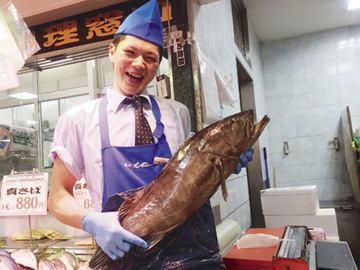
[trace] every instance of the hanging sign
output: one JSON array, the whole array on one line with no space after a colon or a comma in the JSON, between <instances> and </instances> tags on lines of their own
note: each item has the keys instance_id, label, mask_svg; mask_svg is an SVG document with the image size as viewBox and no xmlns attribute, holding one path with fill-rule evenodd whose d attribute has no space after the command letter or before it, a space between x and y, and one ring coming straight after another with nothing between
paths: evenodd
<instances>
[{"instance_id":1,"label":"hanging sign","mask_svg":"<svg viewBox=\"0 0 360 270\"><path fill-rule=\"evenodd\" d=\"M36 53L38 54L53 51L96 42L112 39L123 20L134 10L148 1L146 0L139 0L137 1L130 1L114 5L90 12L85 13L36 26L30 28L42 50ZM161 19L165 26L167 21L172 19L170 1L164 0L158 0L161 14Z\"/></svg>"},{"instance_id":2,"label":"hanging sign","mask_svg":"<svg viewBox=\"0 0 360 270\"><path fill-rule=\"evenodd\" d=\"M180 67L186 65L185 61L184 46L184 42L183 33L184 32L175 30L170 33L171 44L173 48L173 51L176 55L177 66Z\"/></svg>"},{"instance_id":3,"label":"hanging sign","mask_svg":"<svg viewBox=\"0 0 360 270\"><path fill-rule=\"evenodd\" d=\"M47 215L47 202L48 180L48 173L33 173L24 173L12 175L7 175L3 177L1 188L0 209L0 215Z\"/></svg>"},{"instance_id":4,"label":"hanging sign","mask_svg":"<svg viewBox=\"0 0 360 270\"><path fill-rule=\"evenodd\" d=\"M183 66L186 64L185 61L184 47L182 43L177 40L175 45L173 46L176 46L176 53L177 65L178 67Z\"/></svg>"}]
</instances>

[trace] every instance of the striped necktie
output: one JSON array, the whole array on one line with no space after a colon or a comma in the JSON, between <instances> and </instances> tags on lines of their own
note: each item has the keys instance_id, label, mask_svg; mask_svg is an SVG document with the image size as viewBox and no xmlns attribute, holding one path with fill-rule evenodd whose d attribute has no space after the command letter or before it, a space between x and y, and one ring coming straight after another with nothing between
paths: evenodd
<instances>
[{"instance_id":1,"label":"striped necktie","mask_svg":"<svg viewBox=\"0 0 360 270\"><path fill-rule=\"evenodd\" d=\"M154 139L151 130L150 126L144 114L143 109L143 104L148 102L146 98L139 96L135 96L132 98L125 98L124 103L133 105L135 109L135 145L137 146L141 145L152 144L154 143Z\"/></svg>"}]
</instances>

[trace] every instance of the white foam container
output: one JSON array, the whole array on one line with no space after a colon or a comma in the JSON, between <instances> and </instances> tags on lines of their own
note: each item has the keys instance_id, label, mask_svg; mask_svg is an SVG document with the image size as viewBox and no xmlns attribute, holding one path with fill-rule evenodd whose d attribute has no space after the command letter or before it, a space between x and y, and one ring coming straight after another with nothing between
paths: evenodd
<instances>
[{"instance_id":1,"label":"white foam container","mask_svg":"<svg viewBox=\"0 0 360 270\"><path fill-rule=\"evenodd\" d=\"M315 214L319 208L318 194L316 185L310 185L308 186L303 186L280 188L271 188L260 191L261 196L261 200L263 215L308 215Z\"/></svg>"},{"instance_id":2,"label":"white foam container","mask_svg":"<svg viewBox=\"0 0 360 270\"><path fill-rule=\"evenodd\" d=\"M325 232L325 238L339 238L337 222L336 217L336 213L334 208L326 208L322 209L318 209L316 215L280 215L264 216L265 220L266 227L269 228L280 227L284 227L290 225L297 225L311 227L316 227L323 228Z\"/></svg>"}]
</instances>

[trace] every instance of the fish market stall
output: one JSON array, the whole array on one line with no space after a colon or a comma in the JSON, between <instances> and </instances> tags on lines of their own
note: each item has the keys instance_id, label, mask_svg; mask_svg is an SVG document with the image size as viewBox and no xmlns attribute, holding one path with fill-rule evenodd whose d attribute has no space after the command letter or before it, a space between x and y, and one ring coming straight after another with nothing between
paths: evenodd
<instances>
[{"instance_id":1,"label":"fish market stall","mask_svg":"<svg viewBox=\"0 0 360 270\"><path fill-rule=\"evenodd\" d=\"M59 222L47 212L47 193L48 177L47 173L31 172L24 172L5 176L2 182L2 189L0 219L1 224L7 224L1 227L0 232L0 249L1 253L0 264L0 269L18 269L16 265L27 267L26 269L87 269L87 263L92 256L95 250L95 244L92 238L82 231L65 225ZM78 181L74 188L74 193L81 203L85 202L85 206L89 208L92 206L90 200L87 198L88 194L84 182Z\"/></svg>"}]
</instances>

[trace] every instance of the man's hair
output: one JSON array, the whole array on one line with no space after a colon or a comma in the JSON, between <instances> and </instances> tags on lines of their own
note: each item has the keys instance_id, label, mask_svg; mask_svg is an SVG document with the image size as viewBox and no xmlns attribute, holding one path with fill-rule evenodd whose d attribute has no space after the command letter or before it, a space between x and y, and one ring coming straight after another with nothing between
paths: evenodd
<instances>
[{"instance_id":1,"label":"man's hair","mask_svg":"<svg viewBox=\"0 0 360 270\"><path fill-rule=\"evenodd\" d=\"M112 43L113 44L114 44L116 50L117 48L119 43L125 39L126 37L126 35L120 35L122 34L118 35L117 35L113 38ZM159 56L159 63L161 62L162 58L162 47L161 49L158 45L157 48L158 46Z\"/></svg>"}]
</instances>

